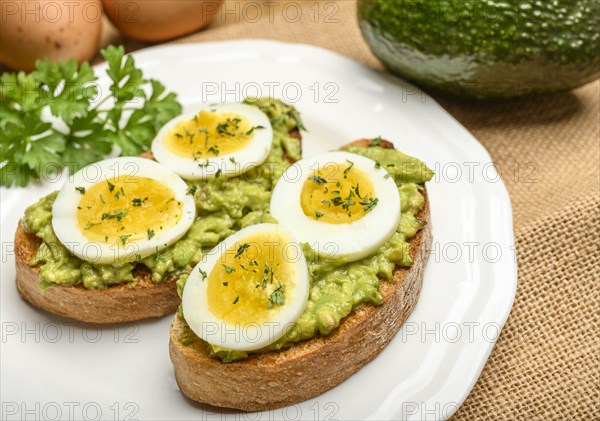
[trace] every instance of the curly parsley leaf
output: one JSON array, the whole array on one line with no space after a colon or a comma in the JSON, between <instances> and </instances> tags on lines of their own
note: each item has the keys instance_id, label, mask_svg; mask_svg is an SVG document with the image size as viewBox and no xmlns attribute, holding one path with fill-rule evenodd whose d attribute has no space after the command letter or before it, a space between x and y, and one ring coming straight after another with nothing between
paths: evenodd
<instances>
[{"instance_id":1,"label":"curly parsley leaf","mask_svg":"<svg viewBox=\"0 0 600 421\"><path fill-rule=\"evenodd\" d=\"M93 102L98 94L97 78L89 64L84 63L79 66L74 60L52 63L47 59L36 62L36 70L30 73L3 73L0 78L0 186L24 186L52 170L58 171L65 167L72 171L102 159L113 150L114 145L118 146L122 155L137 155L149 149L152 140L160 128L169 120L181 113L181 106L177 101L176 94L168 92L159 81L143 79L142 71L136 67L133 57L125 55L124 47L110 46L100 52L108 62L107 73L111 81L108 95L98 102ZM110 107L102 107L107 101Z\"/></svg>"},{"instance_id":2,"label":"curly parsley leaf","mask_svg":"<svg viewBox=\"0 0 600 421\"><path fill-rule=\"evenodd\" d=\"M101 51L102 56L107 60L108 66L107 73L113 83L110 88L110 90L117 104L129 101L137 97L143 96L143 92L140 87L147 82L143 79L141 70L135 67L135 63L132 56L125 56L125 51L123 46L116 47L111 45Z\"/></svg>"},{"instance_id":3,"label":"curly parsley leaf","mask_svg":"<svg viewBox=\"0 0 600 421\"><path fill-rule=\"evenodd\" d=\"M76 117L84 117L88 114L89 103L97 94L97 85L90 83L97 80L89 64L85 62L78 66L76 62L71 60L54 64L47 60L36 62L36 70L30 74L39 85L39 93L42 101L47 101L53 115L62 119L66 124L70 124Z\"/></svg>"}]
</instances>

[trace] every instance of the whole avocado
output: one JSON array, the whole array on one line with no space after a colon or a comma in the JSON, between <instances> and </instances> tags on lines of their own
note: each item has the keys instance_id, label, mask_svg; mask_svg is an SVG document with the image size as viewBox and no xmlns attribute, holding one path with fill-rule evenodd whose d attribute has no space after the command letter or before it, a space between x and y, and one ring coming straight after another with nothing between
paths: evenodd
<instances>
[{"instance_id":1,"label":"whole avocado","mask_svg":"<svg viewBox=\"0 0 600 421\"><path fill-rule=\"evenodd\" d=\"M510 0L494 1L477 0L463 2L442 0L358 0L358 18L363 35L374 53L391 71L434 92L457 97L482 99L511 98L567 90L584 84L600 77L600 2L596 0L563 0L541 1Z\"/></svg>"}]
</instances>

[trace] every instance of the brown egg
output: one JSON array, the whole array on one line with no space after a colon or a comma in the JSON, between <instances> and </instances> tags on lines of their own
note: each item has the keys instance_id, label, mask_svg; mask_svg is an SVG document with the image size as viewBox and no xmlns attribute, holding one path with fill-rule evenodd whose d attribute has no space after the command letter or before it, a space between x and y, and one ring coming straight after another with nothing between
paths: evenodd
<instances>
[{"instance_id":1,"label":"brown egg","mask_svg":"<svg viewBox=\"0 0 600 421\"><path fill-rule=\"evenodd\" d=\"M144 41L156 42L178 37L195 31L209 24L217 14L223 0L102 0L105 12L112 23L127 36Z\"/></svg>"},{"instance_id":2,"label":"brown egg","mask_svg":"<svg viewBox=\"0 0 600 421\"><path fill-rule=\"evenodd\" d=\"M0 0L0 5L2 12L2 21L0 25L0 61L8 66L18 70L30 71L34 69L36 60L48 57L53 61L64 60L73 58L80 62L87 60L93 57L96 52L101 32L102 9L100 0L54 1L47 1L32 0L18 1Z\"/></svg>"}]
</instances>

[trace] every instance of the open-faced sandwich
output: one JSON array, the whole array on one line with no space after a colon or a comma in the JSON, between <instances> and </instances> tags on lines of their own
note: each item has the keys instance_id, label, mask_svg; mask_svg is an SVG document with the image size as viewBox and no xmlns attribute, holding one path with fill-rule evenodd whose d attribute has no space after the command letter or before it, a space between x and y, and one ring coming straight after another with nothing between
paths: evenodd
<instances>
[{"instance_id":1,"label":"open-faced sandwich","mask_svg":"<svg viewBox=\"0 0 600 421\"><path fill-rule=\"evenodd\" d=\"M418 298L431 242L431 224L425 184L434 175L422 162L395 150L390 142L377 138L357 141L337 151L303 159L288 168L277 181L270 202L271 221L246 227L224 240L202 258L196 267L177 282L183 303L171 325L170 354L178 384L185 395L194 400L212 405L250 411L271 409L306 400L340 383L376 356L391 339L414 308Z\"/></svg>"},{"instance_id":2,"label":"open-faced sandwich","mask_svg":"<svg viewBox=\"0 0 600 421\"><path fill-rule=\"evenodd\" d=\"M22 297L36 307L80 321L102 324L131 321L161 316L175 311L180 302L175 281L185 274L213 247L235 232L250 225L273 220L268 211L274 183L289 165L300 158L300 117L294 108L279 101L267 99L249 99L242 104L220 104L207 106L195 112L175 118L161 129L152 145L152 153L142 157L110 159L85 167L69 178L60 191L50 194L28 208L17 229L15 239L17 287Z\"/></svg>"}]
</instances>

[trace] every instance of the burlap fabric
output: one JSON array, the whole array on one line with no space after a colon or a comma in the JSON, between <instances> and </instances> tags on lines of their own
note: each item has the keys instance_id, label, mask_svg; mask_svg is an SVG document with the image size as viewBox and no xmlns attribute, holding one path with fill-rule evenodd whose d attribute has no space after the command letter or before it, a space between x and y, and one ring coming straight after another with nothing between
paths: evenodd
<instances>
[{"instance_id":1,"label":"burlap fabric","mask_svg":"<svg viewBox=\"0 0 600 421\"><path fill-rule=\"evenodd\" d=\"M600 160L599 93L600 83L596 81L571 92L542 98L487 105L462 104L446 100L439 102L484 144L503 175L512 200L519 267L519 281L516 299L511 315L476 385L453 419L514 419L525 420L600 419L600 259L599 164ZM206 30L175 42L192 42L247 38L264 38L318 45L376 68L382 68L363 40L357 25L354 1L296 1L284 14L285 2L281 0L262 5L262 18L257 22L254 9L260 1L246 0L228 0L215 23ZM119 36L109 32L103 42L121 42ZM296 4L302 6L302 18L295 22ZM126 40L130 50L146 45ZM315 18L315 9L320 9L320 16Z\"/></svg>"}]
</instances>

